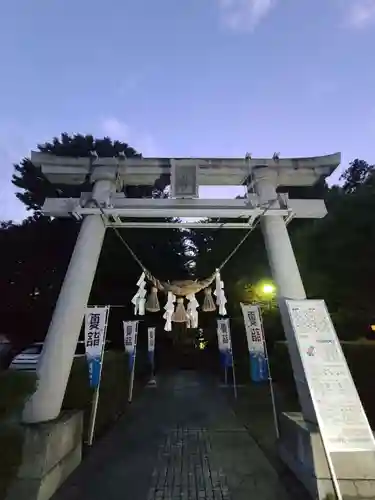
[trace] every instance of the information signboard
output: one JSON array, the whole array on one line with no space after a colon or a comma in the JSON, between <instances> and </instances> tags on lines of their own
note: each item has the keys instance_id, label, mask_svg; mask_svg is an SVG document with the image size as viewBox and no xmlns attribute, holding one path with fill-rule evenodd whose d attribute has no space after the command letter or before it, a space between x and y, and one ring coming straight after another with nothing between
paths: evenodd
<instances>
[{"instance_id":1,"label":"information signboard","mask_svg":"<svg viewBox=\"0 0 375 500\"><path fill-rule=\"evenodd\" d=\"M320 300L285 300L296 339L315 411L322 436L327 452L364 451L375 451L375 440L350 372L339 341L324 301Z\"/></svg>"}]
</instances>

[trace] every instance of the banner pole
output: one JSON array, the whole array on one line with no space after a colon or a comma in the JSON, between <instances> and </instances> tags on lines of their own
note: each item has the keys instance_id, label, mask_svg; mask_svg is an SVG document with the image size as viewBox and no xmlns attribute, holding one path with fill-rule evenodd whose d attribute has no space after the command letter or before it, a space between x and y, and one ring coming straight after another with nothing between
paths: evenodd
<instances>
[{"instance_id":1,"label":"banner pole","mask_svg":"<svg viewBox=\"0 0 375 500\"><path fill-rule=\"evenodd\" d=\"M261 322L264 351L266 359L266 363L268 372L268 378L270 390L271 399L273 414L274 424L276 437L278 440L280 436L279 425L277 414L275 396L274 392L273 381L270 367L269 362L268 351L266 341L264 328L263 324L263 320L260 307L258 305L259 309L259 315Z\"/></svg>"},{"instance_id":2,"label":"banner pole","mask_svg":"<svg viewBox=\"0 0 375 500\"><path fill-rule=\"evenodd\" d=\"M131 403L132 401L133 389L134 383L135 367L135 363L136 357L134 352L134 357L132 370L131 373L129 389L128 402Z\"/></svg>"},{"instance_id":3,"label":"banner pole","mask_svg":"<svg viewBox=\"0 0 375 500\"><path fill-rule=\"evenodd\" d=\"M151 371L151 379L154 379L155 375L155 370L154 355L154 351L152 354Z\"/></svg>"},{"instance_id":4,"label":"banner pole","mask_svg":"<svg viewBox=\"0 0 375 500\"><path fill-rule=\"evenodd\" d=\"M154 328L148 328L148 351L149 359L151 367L151 374L150 381L153 381L155 377L155 339L156 329ZM151 334L154 336L151 336L150 332L154 332ZM153 344L151 341L152 337L153 339Z\"/></svg>"},{"instance_id":5,"label":"banner pole","mask_svg":"<svg viewBox=\"0 0 375 500\"><path fill-rule=\"evenodd\" d=\"M130 382L129 388L128 401L130 404L132 402L133 390L135 374L136 355L137 349L137 342L138 330L138 326L137 324L135 325L136 331L136 337L134 349L134 354L131 355L134 356L134 357L132 365L132 369L131 373Z\"/></svg>"},{"instance_id":6,"label":"banner pole","mask_svg":"<svg viewBox=\"0 0 375 500\"><path fill-rule=\"evenodd\" d=\"M99 378L98 385L95 389L93 397L89 426L88 433L88 439L87 443L90 447L92 445L94 436L97 413L99 400L100 387L101 381L102 369L104 358L105 347L107 331L108 321L109 312L110 306L106 306L107 308L105 324L105 327L101 357L99 373Z\"/></svg>"},{"instance_id":7,"label":"banner pole","mask_svg":"<svg viewBox=\"0 0 375 500\"><path fill-rule=\"evenodd\" d=\"M234 396L236 400L237 398L237 388L236 381L235 370L234 361L233 350L231 355L232 357L232 368L233 380L233 384Z\"/></svg>"},{"instance_id":8,"label":"banner pole","mask_svg":"<svg viewBox=\"0 0 375 500\"><path fill-rule=\"evenodd\" d=\"M232 370L233 386L234 396L236 400L237 398L237 389L235 371L235 367L233 349L232 339L230 327L230 321L231 320L227 319L228 331L230 346L230 351L229 351L231 358Z\"/></svg>"}]
</instances>

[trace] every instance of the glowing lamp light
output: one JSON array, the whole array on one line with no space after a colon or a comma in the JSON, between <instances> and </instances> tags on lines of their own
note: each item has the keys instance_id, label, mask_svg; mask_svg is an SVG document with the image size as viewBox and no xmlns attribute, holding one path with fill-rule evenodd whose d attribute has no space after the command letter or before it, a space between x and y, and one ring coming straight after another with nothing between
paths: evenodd
<instances>
[{"instance_id":1,"label":"glowing lamp light","mask_svg":"<svg viewBox=\"0 0 375 500\"><path fill-rule=\"evenodd\" d=\"M271 294L274 293L275 289L274 285L270 284L264 284L263 287L263 293L267 294Z\"/></svg>"}]
</instances>

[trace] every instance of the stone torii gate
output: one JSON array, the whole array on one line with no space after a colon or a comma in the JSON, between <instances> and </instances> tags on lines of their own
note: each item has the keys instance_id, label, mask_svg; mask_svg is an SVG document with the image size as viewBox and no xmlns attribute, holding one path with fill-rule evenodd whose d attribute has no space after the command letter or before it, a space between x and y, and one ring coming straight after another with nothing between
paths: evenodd
<instances>
[{"instance_id":1,"label":"stone torii gate","mask_svg":"<svg viewBox=\"0 0 375 500\"><path fill-rule=\"evenodd\" d=\"M42 210L45 215L57 217L73 216L83 221L71 260L61 290L47 335L38 371L39 379L37 390L25 406L23 417L25 422L32 423L53 420L59 415L85 310L93 281L106 229L100 209L93 203L86 203L92 198L102 207L113 225L119 227L170 227L171 223L142 222L142 218L178 217L215 217L239 219L243 221L221 225L228 228L249 228L264 211L261 222L271 268L280 298L304 299L306 295L285 224L291 218L314 218L325 217L326 211L323 200L296 200L276 193L277 186L311 186L323 176L329 176L340 163L340 154L309 158L291 159L252 159L200 158L175 160L159 158L76 158L57 157L46 153L32 152L31 160L53 184L82 184L88 176L93 186L92 193L83 193L79 199L47 198ZM171 193L179 196L174 199L126 199L122 192L116 192L126 185L153 185L161 175L172 175L172 183L183 170L192 182L187 193ZM202 200L196 198L198 185L241 185L249 187L247 199L235 200ZM182 222L177 227L195 227L198 223ZM140 222L126 222L125 217L139 218ZM216 227L215 222L203 227Z\"/></svg>"},{"instance_id":2,"label":"stone torii gate","mask_svg":"<svg viewBox=\"0 0 375 500\"><path fill-rule=\"evenodd\" d=\"M91 193L82 193L78 199L47 198L43 207L43 213L49 216L82 218L82 225L49 328L38 370L39 381L36 391L25 405L23 419L25 423L47 422L57 418L60 412L83 319L107 227L130 228L200 227L251 228L259 216L271 270L277 287L280 309L303 415L301 422L318 423L296 338L285 304L288 299L305 300L306 295L287 229L287 223L293 218L322 218L327 214L323 200L289 198L285 193L277 193L277 187L312 186L322 178L330 175L340 163L340 153L318 157L284 159L226 158L198 158L180 159L158 158L66 158L32 151L31 160L52 183L80 185L88 178L93 186ZM163 175L171 175L172 199L127 199L121 190L124 185L152 185ZM204 185L247 185L247 199L225 200L206 200L198 198L198 187ZM340 456L335 466L349 482L372 477L375 460L357 452L350 459L356 463L355 473L348 472L348 460ZM203 225L196 222L148 222L153 219L165 218L226 218L234 220L226 224L211 222ZM318 461L325 458L313 456L312 466L316 471ZM128 221L126 217L137 218L140 222Z\"/></svg>"}]
</instances>

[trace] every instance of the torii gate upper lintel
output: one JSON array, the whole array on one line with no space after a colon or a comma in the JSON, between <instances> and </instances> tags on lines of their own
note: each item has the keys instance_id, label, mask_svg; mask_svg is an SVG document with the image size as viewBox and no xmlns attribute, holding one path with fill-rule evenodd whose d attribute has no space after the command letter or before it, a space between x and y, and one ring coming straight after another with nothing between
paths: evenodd
<instances>
[{"instance_id":1,"label":"torii gate upper lintel","mask_svg":"<svg viewBox=\"0 0 375 500\"><path fill-rule=\"evenodd\" d=\"M342 156L338 153L321 157L285 159L225 158L193 158L179 159L157 158L73 158L59 157L46 153L32 152L31 160L53 184L82 184L89 175L94 186L92 193L84 194L78 199L51 198L46 200L42 210L44 214L57 217L75 217L83 220L75 248L60 293L45 342L38 371L39 381L36 391L26 404L23 415L24 422L33 423L53 420L59 415L69 376L84 314L95 273L106 229L98 204L104 210L112 225L119 227L171 227L171 223L142 222L142 218L181 217L216 217L237 219L241 217L244 221L227 224L229 228L250 227L256 218L261 216L261 225L271 269L278 289L279 299L304 299L306 296L286 226L286 221L293 217L324 218L326 211L323 200L294 200L276 193L277 186L311 186L321 178L329 176L340 163ZM128 199L116 191L124 185L153 185L160 175L171 175L173 199ZM248 186L248 197L243 200L200 200L197 196L199 185L244 185ZM139 223L127 222L126 217L139 217ZM186 227L195 227L197 223L177 223ZM199 227L215 227L213 222ZM310 414L310 408L306 407L303 414ZM96 204L87 203L90 198L95 200ZM293 370L296 365L292 358Z\"/></svg>"}]
</instances>

